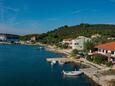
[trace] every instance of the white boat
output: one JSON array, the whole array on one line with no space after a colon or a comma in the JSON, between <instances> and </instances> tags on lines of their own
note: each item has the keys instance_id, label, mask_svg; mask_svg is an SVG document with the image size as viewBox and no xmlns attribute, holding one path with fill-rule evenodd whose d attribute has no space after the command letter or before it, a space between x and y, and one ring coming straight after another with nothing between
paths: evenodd
<instances>
[{"instance_id":1,"label":"white boat","mask_svg":"<svg viewBox=\"0 0 115 86\"><path fill-rule=\"evenodd\" d=\"M56 64L56 61L52 61L51 64L52 65Z\"/></svg>"},{"instance_id":2,"label":"white boat","mask_svg":"<svg viewBox=\"0 0 115 86\"><path fill-rule=\"evenodd\" d=\"M59 65L64 65L64 62L59 61Z\"/></svg>"},{"instance_id":3,"label":"white boat","mask_svg":"<svg viewBox=\"0 0 115 86\"><path fill-rule=\"evenodd\" d=\"M63 71L63 74L69 76L76 76L84 73L82 71L78 71L74 70L76 71Z\"/></svg>"},{"instance_id":4,"label":"white boat","mask_svg":"<svg viewBox=\"0 0 115 86\"><path fill-rule=\"evenodd\" d=\"M39 49L43 49L43 47L39 47Z\"/></svg>"}]
</instances>

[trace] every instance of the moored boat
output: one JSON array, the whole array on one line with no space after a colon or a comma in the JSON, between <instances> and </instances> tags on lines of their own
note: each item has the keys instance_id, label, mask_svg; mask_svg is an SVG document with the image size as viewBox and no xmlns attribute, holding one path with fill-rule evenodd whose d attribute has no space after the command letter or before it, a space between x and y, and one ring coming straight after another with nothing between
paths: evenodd
<instances>
[{"instance_id":1,"label":"moored boat","mask_svg":"<svg viewBox=\"0 0 115 86\"><path fill-rule=\"evenodd\" d=\"M64 65L64 62L60 61L59 60L59 65Z\"/></svg>"},{"instance_id":2,"label":"moored boat","mask_svg":"<svg viewBox=\"0 0 115 86\"><path fill-rule=\"evenodd\" d=\"M52 61L51 64L52 65L56 64L56 61Z\"/></svg>"},{"instance_id":3,"label":"moored boat","mask_svg":"<svg viewBox=\"0 0 115 86\"><path fill-rule=\"evenodd\" d=\"M83 74L83 72L82 71L78 71L74 70L76 71L63 71L63 74L69 76L75 76Z\"/></svg>"}]
</instances>

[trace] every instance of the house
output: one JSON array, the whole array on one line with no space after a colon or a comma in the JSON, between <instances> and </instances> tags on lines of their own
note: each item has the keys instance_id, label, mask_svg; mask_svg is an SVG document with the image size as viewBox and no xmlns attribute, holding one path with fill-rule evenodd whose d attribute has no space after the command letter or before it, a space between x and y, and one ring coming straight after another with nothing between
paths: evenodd
<instances>
[{"instance_id":1,"label":"house","mask_svg":"<svg viewBox=\"0 0 115 86\"><path fill-rule=\"evenodd\" d=\"M79 50L83 50L84 48L84 43L88 41L91 41L91 39L83 36L79 36L75 39L64 39L62 42L62 44L67 44L70 48Z\"/></svg>"},{"instance_id":2,"label":"house","mask_svg":"<svg viewBox=\"0 0 115 86\"><path fill-rule=\"evenodd\" d=\"M96 38L100 38L102 36L99 34L95 34L91 36L92 39Z\"/></svg>"},{"instance_id":3,"label":"house","mask_svg":"<svg viewBox=\"0 0 115 86\"><path fill-rule=\"evenodd\" d=\"M5 35L1 34L0 35L0 41L6 41L6 39L7 39Z\"/></svg>"},{"instance_id":4,"label":"house","mask_svg":"<svg viewBox=\"0 0 115 86\"><path fill-rule=\"evenodd\" d=\"M36 36L32 36L30 40L32 41L36 41L37 37Z\"/></svg>"},{"instance_id":5,"label":"house","mask_svg":"<svg viewBox=\"0 0 115 86\"><path fill-rule=\"evenodd\" d=\"M73 48L71 49L84 50L84 43L88 41L91 41L91 39L83 36L81 36L77 37L77 38L72 40L72 44L70 46Z\"/></svg>"},{"instance_id":6,"label":"house","mask_svg":"<svg viewBox=\"0 0 115 86\"><path fill-rule=\"evenodd\" d=\"M71 46L72 42L73 39L69 38L70 39L64 39L62 42L62 44L68 44L68 46Z\"/></svg>"},{"instance_id":7,"label":"house","mask_svg":"<svg viewBox=\"0 0 115 86\"><path fill-rule=\"evenodd\" d=\"M0 33L0 41L3 42L15 42L19 41L19 36L18 35L8 34Z\"/></svg>"},{"instance_id":8,"label":"house","mask_svg":"<svg viewBox=\"0 0 115 86\"><path fill-rule=\"evenodd\" d=\"M94 47L97 49L97 53L110 57L114 57L115 59L115 42L111 42L109 43L101 44Z\"/></svg>"}]
</instances>

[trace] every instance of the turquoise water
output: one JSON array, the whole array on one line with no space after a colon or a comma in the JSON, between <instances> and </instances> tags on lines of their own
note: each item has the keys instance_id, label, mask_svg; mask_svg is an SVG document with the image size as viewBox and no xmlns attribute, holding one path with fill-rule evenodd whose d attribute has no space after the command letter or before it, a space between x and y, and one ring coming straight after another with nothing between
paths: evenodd
<instances>
[{"instance_id":1,"label":"turquoise water","mask_svg":"<svg viewBox=\"0 0 115 86\"><path fill-rule=\"evenodd\" d=\"M78 67L72 64L66 64L63 66L58 65L58 64L52 67L49 63L46 62L46 58L50 57L58 57L63 55L61 54L55 53L44 50L44 49L41 50L37 47L39 46L34 46L16 45L0 45L0 86L96 86L94 83L85 76L83 75L75 77L67 77L63 76L62 71L63 70L72 70Z\"/></svg>"}]
</instances>

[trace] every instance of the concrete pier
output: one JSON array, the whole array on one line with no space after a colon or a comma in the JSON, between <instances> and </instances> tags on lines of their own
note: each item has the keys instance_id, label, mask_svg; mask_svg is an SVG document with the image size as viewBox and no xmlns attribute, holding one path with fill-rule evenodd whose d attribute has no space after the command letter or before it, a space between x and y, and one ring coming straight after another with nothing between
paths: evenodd
<instances>
[{"instance_id":1,"label":"concrete pier","mask_svg":"<svg viewBox=\"0 0 115 86\"><path fill-rule=\"evenodd\" d=\"M61 63L59 62L63 63L76 62L81 62L81 60L74 61L76 60L73 59L64 57L62 58L47 58L46 60L49 62L56 61L54 62L58 62Z\"/></svg>"},{"instance_id":2,"label":"concrete pier","mask_svg":"<svg viewBox=\"0 0 115 86\"><path fill-rule=\"evenodd\" d=\"M57 61L55 62L60 62L64 63L73 62L73 60L68 58L48 58L46 59L48 62Z\"/></svg>"}]
</instances>

